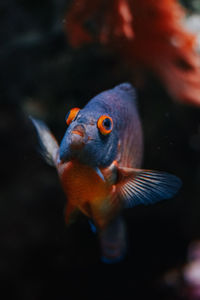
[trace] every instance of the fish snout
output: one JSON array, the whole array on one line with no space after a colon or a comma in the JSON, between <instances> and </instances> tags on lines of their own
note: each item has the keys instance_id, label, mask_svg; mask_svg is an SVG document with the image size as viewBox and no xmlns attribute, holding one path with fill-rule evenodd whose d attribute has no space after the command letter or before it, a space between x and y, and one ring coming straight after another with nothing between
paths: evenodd
<instances>
[{"instance_id":1,"label":"fish snout","mask_svg":"<svg viewBox=\"0 0 200 300\"><path fill-rule=\"evenodd\" d=\"M81 149L85 144L87 140L87 137L85 129L82 125L76 125L71 132L71 141L70 148L73 149Z\"/></svg>"},{"instance_id":2,"label":"fish snout","mask_svg":"<svg viewBox=\"0 0 200 300\"><path fill-rule=\"evenodd\" d=\"M86 136L85 135L85 130L83 126L81 125L76 125L71 132L72 134L76 134L81 136L82 137Z\"/></svg>"}]
</instances>

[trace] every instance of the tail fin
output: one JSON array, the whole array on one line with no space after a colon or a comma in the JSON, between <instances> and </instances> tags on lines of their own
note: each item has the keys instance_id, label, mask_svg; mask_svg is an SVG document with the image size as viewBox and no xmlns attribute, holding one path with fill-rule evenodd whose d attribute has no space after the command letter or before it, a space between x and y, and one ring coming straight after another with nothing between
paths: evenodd
<instances>
[{"instance_id":1,"label":"tail fin","mask_svg":"<svg viewBox=\"0 0 200 300\"><path fill-rule=\"evenodd\" d=\"M109 224L107 228L100 232L100 241L102 252L102 259L101 257L102 262L110 264L119 262L124 259L127 250L126 229L126 227L122 217L118 217L118 218L114 220Z\"/></svg>"},{"instance_id":2,"label":"tail fin","mask_svg":"<svg viewBox=\"0 0 200 300\"><path fill-rule=\"evenodd\" d=\"M45 123L40 120L35 119L31 117L30 118L31 120L36 129L40 144L40 151L45 160L48 164L52 166L56 166L57 162L57 155L59 148L59 146L55 138L48 128L45 124Z\"/></svg>"}]
</instances>

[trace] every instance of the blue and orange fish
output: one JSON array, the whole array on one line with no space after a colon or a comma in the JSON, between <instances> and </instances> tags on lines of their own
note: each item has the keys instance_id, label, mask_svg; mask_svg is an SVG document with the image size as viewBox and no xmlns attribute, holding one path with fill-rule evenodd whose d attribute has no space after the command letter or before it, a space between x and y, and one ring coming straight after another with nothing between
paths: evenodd
<instances>
[{"instance_id":1,"label":"blue and orange fish","mask_svg":"<svg viewBox=\"0 0 200 300\"><path fill-rule=\"evenodd\" d=\"M137 108L135 89L128 83L123 83L110 90L102 92L91 100L83 109L72 108L66 117L67 129L60 146L50 131L42 121L32 119L37 131L46 161L56 167L65 193L67 197L67 205L65 217L68 224L76 211L80 211L90 218L97 229L102 250L102 261L107 262L115 262L121 259L126 251L126 231L124 222L120 214L123 208L143 204L147 205L155 203L161 200L173 197L182 185L180 179L173 175L163 172L140 169L143 153L143 142L142 129Z\"/></svg>"}]
</instances>

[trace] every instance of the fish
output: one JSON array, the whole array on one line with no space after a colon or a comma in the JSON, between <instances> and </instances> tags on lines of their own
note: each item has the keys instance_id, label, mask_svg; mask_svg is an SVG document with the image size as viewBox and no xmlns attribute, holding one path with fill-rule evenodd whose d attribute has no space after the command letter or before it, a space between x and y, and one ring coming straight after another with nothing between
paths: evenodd
<instances>
[{"instance_id":1,"label":"fish","mask_svg":"<svg viewBox=\"0 0 200 300\"><path fill-rule=\"evenodd\" d=\"M143 134L141 122L138 112L136 90L130 83L122 83L109 90L104 91L94 97L81 109L76 107L71 109L66 116L67 128L59 147L57 140L43 121L31 118L38 135L43 155L47 163L56 167L67 201L65 213L65 220L67 224L71 223L79 211L87 216L94 231L98 233L102 255L101 260L106 263L113 263L121 261L125 257L127 250L126 224L122 216L123 209L133 207L140 204L148 205L153 204L161 200L171 198L177 193L181 186L181 180L176 176L165 172L141 169L143 154Z\"/></svg>"}]
</instances>

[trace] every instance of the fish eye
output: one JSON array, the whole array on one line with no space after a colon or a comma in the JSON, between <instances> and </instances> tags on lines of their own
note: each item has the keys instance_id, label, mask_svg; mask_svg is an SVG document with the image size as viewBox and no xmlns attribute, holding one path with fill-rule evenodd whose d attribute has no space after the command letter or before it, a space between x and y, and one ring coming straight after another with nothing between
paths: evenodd
<instances>
[{"instance_id":1,"label":"fish eye","mask_svg":"<svg viewBox=\"0 0 200 300\"><path fill-rule=\"evenodd\" d=\"M112 131L113 127L113 122L112 118L106 115L102 115L98 120L97 122L97 126L101 133L101 134L106 135L110 133Z\"/></svg>"},{"instance_id":2,"label":"fish eye","mask_svg":"<svg viewBox=\"0 0 200 300\"><path fill-rule=\"evenodd\" d=\"M67 114L65 119L68 126L69 126L72 121L74 121L78 114L80 110L80 109L76 107L76 108L71 109Z\"/></svg>"}]
</instances>

